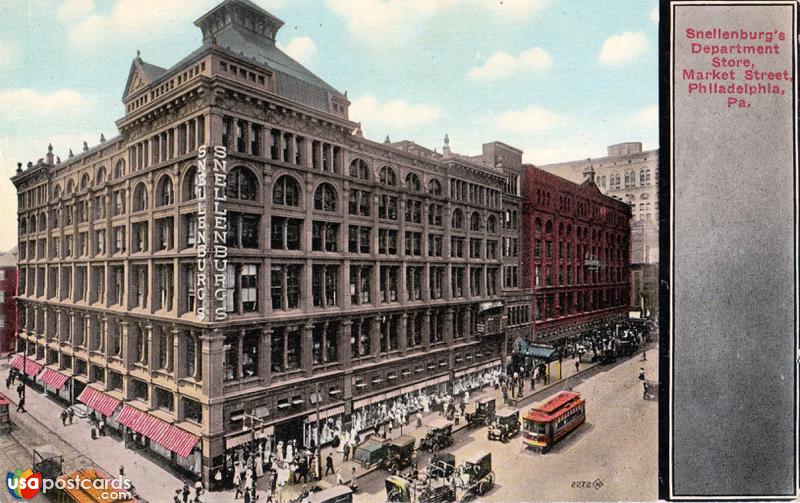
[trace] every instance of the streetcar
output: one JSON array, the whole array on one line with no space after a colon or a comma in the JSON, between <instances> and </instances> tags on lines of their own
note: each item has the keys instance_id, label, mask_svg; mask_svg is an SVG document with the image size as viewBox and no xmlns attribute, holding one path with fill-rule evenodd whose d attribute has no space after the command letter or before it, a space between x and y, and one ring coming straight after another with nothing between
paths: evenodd
<instances>
[{"instance_id":1,"label":"streetcar","mask_svg":"<svg viewBox=\"0 0 800 503\"><path fill-rule=\"evenodd\" d=\"M523 441L525 445L543 453L548 451L553 445L584 423L586 418L585 407L585 400L581 398L579 393L568 391L562 391L550 399L544 404L530 410L523 420Z\"/></svg>"}]
</instances>

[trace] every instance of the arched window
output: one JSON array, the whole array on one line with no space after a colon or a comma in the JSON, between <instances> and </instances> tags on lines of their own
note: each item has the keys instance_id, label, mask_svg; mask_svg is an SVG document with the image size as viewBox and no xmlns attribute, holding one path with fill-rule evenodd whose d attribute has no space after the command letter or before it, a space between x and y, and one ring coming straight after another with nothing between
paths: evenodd
<instances>
[{"instance_id":1,"label":"arched window","mask_svg":"<svg viewBox=\"0 0 800 503\"><path fill-rule=\"evenodd\" d=\"M66 191L65 195L67 196L71 196L73 194L74 190L74 184L73 180L68 180L66 187Z\"/></svg>"},{"instance_id":2,"label":"arched window","mask_svg":"<svg viewBox=\"0 0 800 503\"><path fill-rule=\"evenodd\" d=\"M535 230L536 234L541 234L542 230L542 223L541 219L537 217L535 220Z\"/></svg>"},{"instance_id":3,"label":"arched window","mask_svg":"<svg viewBox=\"0 0 800 503\"><path fill-rule=\"evenodd\" d=\"M19 224L19 234L22 235L26 234L27 230L27 222L25 217L20 217Z\"/></svg>"},{"instance_id":4,"label":"arched window","mask_svg":"<svg viewBox=\"0 0 800 503\"><path fill-rule=\"evenodd\" d=\"M174 200L174 191L171 177L167 175L163 175L159 180L157 187L157 206L165 206L173 204Z\"/></svg>"},{"instance_id":5,"label":"arched window","mask_svg":"<svg viewBox=\"0 0 800 503\"><path fill-rule=\"evenodd\" d=\"M184 175L181 187L182 194L181 201L190 201L197 198L197 168L193 166L188 169Z\"/></svg>"},{"instance_id":6,"label":"arched window","mask_svg":"<svg viewBox=\"0 0 800 503\"><path fill-rule=\"evenodd\" d=\"M28 225L29 231L34 234L37 230L37 222L36 217L37 216L34 215L30 216Z\"/></svg>"},{"instance_id":7,"label":"arched window","mask_svg":"<svg viewBox=\"0 0 800 503\"><path fill-rule=\"evenodd\" d=\"M227 180L227 186L226 193L228 198L235 199L256 201L257 197L257 179L255 174L247 168L239 166L228 173Z\"/></svg>"},{"instance_id":8,"label":"arched window","mask_svg":"<svg viewBox=\"0 0 800 503\"><path fill-rule=\"evenodd\" d=\"M314 195L314 207L316 210L327 211L331 212L336 211L336 196L335 189L329 183L322 183L317 188Z\"/></svg>"},{"instance_id":9,"label":"arched window","mask_svg":"<svg viewBox=\"0 0 800 503\"><path fill-rule=\"evenodd\" d=\"M95 179L95 184L97 185L101 185L105 183L106 181L107 175L106 170L104 166L101 166L98 170Z\"/></svg>"},{"instance_id":10,"label":"arched window","mask_svg":"<svg viewBox=\"0 0 800 503\"><path fill-rule=\"evenodd\" d=\"M56 200L60 198L62 194L62 190L60 185L55 185L55 186L53 190L53 199L57 199Z\"/></svg>"},{"instance_id":11,"label":"arched window","mask_svg":"<svg viewBox=\"0 0 800 503\"><path fill-rule=\"evenodd\" d=\"M397 183L396 175L394 171L391 167L387 166L383 166L379 173L379 181L381 185L395 186Z\"/></svg>"},{"instance_id":12,"label":"arched window","mask_svg":"<svg viewBox=\"0 0 800 503\"><path fill-rule=\"evenodd\" d=\"M560 222L558 230L559 236L563 236L564 234L564 229L565 231L564 224Z\"/></svg>"},{"instance_id":13,"label":"arched window","mask_svg":"<svg viewBox=\"0 0 800 503\"><path fill-rule=\"evenodd\" d=\"M476 232L481 230L481 221L480 214L476 211L477 212L473 212L470 218L470 230Z\"/></svg>"},{"instance_id":14,"label":"arched window","mask_svg":"<svg viewBox=\"0 0 800 503\"><path fill-rule=\"evenodd\" d=\"M133 200L133 211L140 211L148 209L147 191L146 187L144 183L139 183L136 187L134 191Z\"/></svg>"},{"instance_id":15,"label":"arched window","mask_svg":"<svg viewBox=\"0 0 800 503\"><path fill-rule=\"evenodd\" d=\"M436 179L431 179L428 183L428 193L432 195L441 195L442 190L441 185L441 183Z\"/></svg>"},{"instance_id":16,"label":"arched window","mask_svg":"<svg viewBox=\"0 0 800 503\"><path fill-rule=\"evenodd\" d=\"M453 212L451 222L451 227L455 229L462 229L464 224L463 219L463 212L459 209L455 209Z\"/></svg>"},{"instance_id":17,"label":"arched window","mask_svg":"<svg viewBox=\"0 0 800 503\"><path fill-rule=\"evenodd\" d=\"M366 180L370 178L368 173L369 169L367 163L363 159L357 158L351 161L349 168L349 176Z\"/></svg>"},{"instance_id":18,"label":"arched window","mask_svg":"<svg viewBox=\"0 0 800 503\"><path fill-rule=\"evenodd\" d=\"M545 227L545 233L548 234L552 234L553 230L553 226L552 221L547 220Z\"/></svg>"},{"instance_id":19,"label":"arched window","mask_svg":"<svg viewBox=\"0 0 800 503\"><path fill-rule=\"evenodd\" d=\"M300 187L296 180L292 177L287 175L282 175L276 182L273 188L273 204L292 206L296 207L299 206L300 196Z\"/></svg>"},{"instance_id":20,"label":"arched window","mask_svg":"<svg viewBox=\"0 0 800 503\"><path fill-rule=\"evenodd\" d=\"M117 162L114 169L114 179L118 179L124 177L125 175L125 164L124 160L121 159L117 161Z\"/></svg>"},{"instance_id":21,"label":"arched window","mask_svg":"<svg viewBox=\"0 0 800 503\"><path fill-rule=\"evenodd\" d=\"M571 225L568 224L566 228L566 233L567 237L571 237L572 234L572 230Z\"/></svg>"},{"instance_id":22,"label":"arched window","mask_svg":"<svg viewBox=\"0 0 800 503\"><path fill-rule=\"evenodd\" d=\"M486 225L487 227L487 232L490 233L495 233L497 232L496 219L493 215L490 215L487 219Z\"/></svg>"},{"instance_id":23,"label":"arched window","mask_svg":"<svg viewBox=\"0 0 800 503\"><path fill-rule=\"evenodd\" d=\"M89 186L90 182L90 178L88 173L84 173L81 178L80 185L80 189L81 191L86 190Z\"/></svg>"},{"instance_id":24,"label":"arched window","mask_svg":"<svg viewBox=\"0 0 800 503\"><path fill-rule=\"evenodd\" d=\"M412 172L407 175L405 181L407 190L418 192L421 190L421 183L419 178L416 174Z\"/></svg>"},{"instance_id":25,"label":"arched window","mask_svg":"<svg viewBox=\"0 0 800 503\"><path fill-rule=\"evenodd\" d=\"M46 215L43 211L40 215L39 220L39 230L40 232L44 232L47 228L47 219Z\"/></svg>"}]
</instances>

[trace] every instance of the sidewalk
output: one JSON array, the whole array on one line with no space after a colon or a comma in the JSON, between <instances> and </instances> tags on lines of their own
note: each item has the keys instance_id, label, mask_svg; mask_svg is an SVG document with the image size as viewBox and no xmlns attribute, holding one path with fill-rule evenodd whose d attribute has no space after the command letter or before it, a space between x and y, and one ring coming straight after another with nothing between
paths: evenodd
<instances>
[{"instance_id":1,"label":"sidewalk","mask_svg":"<svg viewBox=\"0 0 800 503\"><path fill-rule=\"evenodd\" d=\"M59 415L63 409L60 405L32 387L27 386L25 406L27 413L21 414L16 412L18 397L16 391L5 389L3 383L2 388L8 399L15 404L10 409L12 421L31 420L23 416L30 416L51 433L61 438L104 471L113 477L118 475L120 466L124 466L125 476L131 480L140 496L151 503L171 501L173 491L183 486L184 482L148 458L125 448L122 442L108 436L102 437L92 440L90 432L92 426L87 419L81 419L76 416L73 424L62 425ZM4 372L8 370L5 362L0 368ZM165 498L165 491L169 491L169 499ZM48 443L46 439L42 439L41 444Z\"/></svg>"},{"instance_id":2,"label":"sidewalk","mask_svg":"<svg viewBox=\"0 0 800 503\"><path fill-rule=\"evenodd\" d=\"M184 481L157 463L137 452L125 448L122 442L107 436L92 440L90 435L91 425L87 419L75 418L75 424L63 426L59 417L62 407L54 401L28 386L26 401L26 412L53 434L64 440L110 475L118 475L120 465L125 466L125 476L131 479L141 497L152 503L170 502L175 490L183 486ZM523 397L515 399L515 403L525 403L536 395L561 384L567 379L587 371L597 365L581 363L580 372L575 370L574 359L563 359L561 380L554 380L558 375L557 364L551 365L553 376L549 385L538 385L532 392L529 379L525 381ZM323 470L325 457L331 452L335 468L341 468L342 477L346 484L350 482L353 466L359 479L377 469L364 470L359 463L352 461L343 462L342 454L332 447L326 447L322 449ZM409 425L392 430L391 438L397 438L402 434L414 436L418 441L426 435L426 425L439 416L439 412L434 411L423 416L423 427L417 428L413 417L409 419ZM479 391L471 392L471 401L488 397L497 399L497 409L504 407L501 390L488 386ZM229 503L234 501L234 491L206 492L207 503ZM275 500L286 501L296 497L308 483L288 486L275 495ZM14 416L20 416L15 410L18 399L15 390L4 390L15 406L11 408L12 420L19 420ZM260 501L266 501L266 490L267 477L262 477L257 484L257 492L261 497ZM335 484L337 477L333 474L322 478L328 483ZM459 425L454 427L454 433L467 427L463 417ZM0 366L0 372L8 367L4 361Z\"/></svg>"}]
</instances>

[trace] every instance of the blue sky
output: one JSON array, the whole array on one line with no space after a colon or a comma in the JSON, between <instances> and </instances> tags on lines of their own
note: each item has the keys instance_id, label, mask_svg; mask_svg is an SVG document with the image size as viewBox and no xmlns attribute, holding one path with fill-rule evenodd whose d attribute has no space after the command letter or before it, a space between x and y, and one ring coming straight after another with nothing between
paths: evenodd
<instances>
[{"instance_id":1,"label":"blue sky","mask_svg":"<svg viewBox=\"0 0 800 503\"><path fill-rule=\"evenodd\" d=\"M392 140L410 139L440 151L444 134L448 132L453 150L465 154L479 154L482 142L500 140L525 150L524 161L536 164L603 156L607 145L624 141L642 141L646 148L657 148L657 17L655 1L525 0L252 0L286 22L277 37L282 48L336 88L349 93L351 119L361 122L366 136L381 142L388 133ZM8 202L0 207L0 251L15 245L16 225L14 187L8 180L17 163L42 158L50 141L56 154L65 159L69 148L78 153L84 140L95 145L102 131L108 139L118 133L113 123L123 115L121 98L131 62L139 48L145 61L167 68L200 45L201 33L192 23L219 0L6 0L0 9L0 199Z\"/></svg>"}]
</instances>

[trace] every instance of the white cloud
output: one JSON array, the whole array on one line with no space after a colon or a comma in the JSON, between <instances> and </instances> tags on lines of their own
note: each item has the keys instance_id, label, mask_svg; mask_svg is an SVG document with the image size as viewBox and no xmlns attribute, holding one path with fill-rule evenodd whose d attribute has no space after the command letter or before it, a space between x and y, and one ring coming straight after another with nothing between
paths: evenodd
<instances>
[{"instance_id":1,"label":"white cloud","mask_svg":"<svg viewBox=\"0 0 800 503\"><path fill-rule=\"evenodd\" d=\"M637 128L658 128L659 116L658 106L654 105L645 108L629 116L629 124Z\"/></svg>"},{"instance_id":2,"label":"white cloud","mask_svg":"<svg viewBox=\"0 0 800 503\"><path fill-rule=\"evenodd\" d=\"M346 18L351 34L374 47L388 48L399 42L411 38L436 17L460 9L476 9L497 17L506 22L521 21L541 10L550 0L371 0L326 0L328 7L335 13Z\"/></svg>"},{"instance_id":3,"label":"white cloud","mask_svg":"<svg viewBox=\"0 0 800 503\"><path fill-rule=\"evenodd\" d=\"M93 0L64 0L64 1L58 11L57 15L60 20L66 22L83 18L89 15L93 10L95 5Z\"/></svg>"},{"instance_id":4,"label":"white cloud","mask_svg":"<svg viewBox=\"0 0 800 503\"><path fill-rule=\"evenodd\" d=\"M524 109L507 111L490 118L490 123L496 128L511 132L522 133L533 133L548 129L566 123L566 118L560 114L546 109L539 106L533 105Z\"/></svg>"},{"instance_id":5,"label":"white cloud","mask_svg":"<svg viewBox=\"0 0 800 503\"><path fill-rule=\"evenodd\" d=\"M660 22L659 21L659 4L655 5L651 11L649 16L652 21L656 23Z\"/></svg>"},{"instance_id":6,"label":"white cloud","mask_svg":"<svg viewBox=\"0 0 800 503\"><path fill-rule=\"evenodd\" d=\"M352 100L349 110L351 120L362 122L362 126L366 132L373 131L380 136L386 133L395 134L406 134L413 128L435 122L443 116L442 110L435 106L421 103L412 103L402 100L394 100L383 103L371 95L365 95Z\"/></svg>"},{"instance_id":7,"label":"white cloud","mask_svg":"<svg viewBox=\"0 0 800 503\"><path fill-rule=\"evenodd\" d=\"M599 63L606 65L615 66L623 65L633 62L647 50L648 46L647 38L643 32L626 32L619 35L612 36L605 41L599 54L598 59Z\"/></svg>"},{"instance_id":8,"label":"white cloud","mask_svg":"<svg viewBox=\"0 0 800 503\"><path fill-rule=\"evenodd\" d=\"M4 68L9 66L15 62L17 58L17 51L16 47L12 44L4 40L0 40L0 68Z\"/></svg>"},{"instance_id":9,"label":"white cloud","mask_svg":"<svg viewBox=\"0 0 800 503\"><path fill-rule=\"evenodd\" d=\"M292 38L284 48L281 44L277 44L279 48L283 50L287 54L294 59L303 64L307 64L312 57L316 54L317 49L315 44L311 38L304 36Z\"/></svg>"},{"instance_id":10,"label":"white cloud","mask_svg":"<svg viewBox=\"0 0 800 503\"><path fill-rule=\"evenodd\" d=\"M81 94L75 90L65 89L46 94L30 89L20 88L0 90L0 107L4 112L5 118L11 121L33 116L42 117L51 117L57 114L69 114L73 116L81 113L94 106L94 100Z\"/></svg>"},{"instance_id":11,"label":"white cloud","mask_svg":"<svg viewBox=\"0 0 800 503\"><path fill-rule=\"evenodd\" d=\"M543 70L552 67L552 60L547 51L539 47L534 47L523 51L517 58L505 52L497 52L488 58L483 66L478 67L474 67L469 71L468 76L473 79L486 81L497 80L508 77L519 72Z\"/></svg>"},{"instance_id":12,"label":"white cloud","mask_svg":"<svg viewBox=\"0 0 800 503\"><path fill-rule=\"evenodd\" d=\"M197 2L190 0L174 0L167 2L160 0L118 0L108 14L96 14L85 18L70 28L67 35L70 46L74 49L91 49L99 47L106 42L124 39L137 40L173 26L183 26L211 8L217 2L213 0L201 0Z\"/></svg>"}]
</instances>

